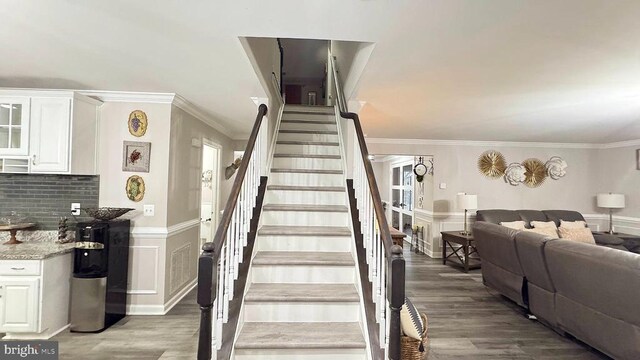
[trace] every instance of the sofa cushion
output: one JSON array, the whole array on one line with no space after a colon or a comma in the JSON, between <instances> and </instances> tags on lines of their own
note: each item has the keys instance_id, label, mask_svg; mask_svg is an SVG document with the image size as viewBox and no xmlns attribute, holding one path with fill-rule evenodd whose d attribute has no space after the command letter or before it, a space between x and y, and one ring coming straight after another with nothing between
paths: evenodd
<instances>
[{"instance_id":1,"label":"sofa cushion","mask_svg":"<svg viewBox=\"0 0 640 360\"><path fill-rule=\"evenodd\" d=\"M500 224L500 222L506 222L517 221L522 220L520 216L517 212L513 210L495 209L490 209L488 210L478 210L476 213L476 221L483 221L495 224Z\"/></svg>"},{"instance_id":2,"label":"sofa cushion","mask_svg":"<svg viewBox=\"0 0 640 360\"><path fill-rule=\"evenodd\" d=\"M507 227L511 229L519 230L523 230L527 227L524 226L526 225L524 221L520 220L516 221L506 222L500 222L499 225Z\"/></svg>"},{"instance_id":3,"label":"sofa cushion","mask_svg":"<svg viewBox=\"0 0 640 360\"><path fill-rule=\"evenodd\" d=\"M559 238L558 233L556 228L554 227L536 227L534 228L528 229L524 229L524 231L529 232L535 233L541 235L543 235L552 238Z\"/></svg>"},{"instance_id":4,"label":"sofa cushion","mask_svg":"<svg viewBox=\"0 0 640 360\"><path fill-rule=\"evenodd\" d=\"M531 228L531 225L530 225L532 221L548 221L546 216L542 211L536 210L517 210L517 213L520 215L521 219L525 221L526 225L527 228Z\"/></svg>"},{"instance_id":5,"label":"sofa cushion","mask_svg":"<svg viewBox=\"0 0 640 360\"><path fill-rule=\"evenodd\" d=\"M560 239L546 243L545 256L550 276L556 291L557 318L563 329L590 344L621 359L640 359L640 308L637 303L640 298L640 255L612 249L602 246L594 246Z\"/></svg>"},{"instance_id":6,"label":"sofa cushion","mask_svg":"<svg viewBox=\"0 0 640 360\"><path fill-rule=\"evenodd\" d=\"M591 232L588 228L573 228L559 227L558 231L560 238L595 245L595 240Z\"/></svg>"},{"instance_id":7,"label":"sofa cushion","mask_svg":"<svg viewBox=\"0 0 640 360\"><path fill-rule=\"evenodd\" d=\"M610 234L593 234L596 243L600 245L620 245L624 244L624 240L614 235Z\"/></svg>"},{"instance_id":8,"label":"sofa cushion","mask_svg":"<svg viewBox=\"0 0 640 360\"><path fill-rule=\"evenodd\" d=\"M560 227L571 228L583 228L587 227L587 223L584 221L568 221L560 219Z\"/></svg>"},{"instance_id":9,"label":"sofa cushion","mask_svg":"<svg viewBox=\"0 0 640 360\"><path fill-rule=\"evenodd\" d=\"M555 222L551 221L533 221L532 220L531 225L533 228L548 228L557 229Z\"/></svg>"},{"instance_id":10,"label":"sofa cushion","mask_svg":"<svg viewBox=\"0 0 640 360\"><path fill-rule=\"evenodd\" d=\"M549 291L554 291L555 289L549 276L547 269L546 261L544 255L544 249L547 244L557 239L557 236L552 237L536 234L530 231L521 231L515 235L515 242L520 263L525 275L529 281L535 284L539 287Z\"/></svg>"},{"instance_id":11,"label":"sofa cushion","mask_svg":"<svg viewBox=\"0 0 640 360\"><path fill-rule=\"evenodd\" d=\"M560 220L571 221L586 221L580 212L568 210L543 210L543 212L547 217L547 219L556 223L556 226L560 226Z\"/></svg>"}]
</instances>

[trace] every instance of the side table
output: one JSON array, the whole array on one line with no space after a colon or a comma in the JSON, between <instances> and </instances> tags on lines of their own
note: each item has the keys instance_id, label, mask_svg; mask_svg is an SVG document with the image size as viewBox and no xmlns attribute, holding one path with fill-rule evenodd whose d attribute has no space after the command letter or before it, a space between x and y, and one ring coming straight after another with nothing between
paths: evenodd
<instances>
[{"instance_id":1,"label":"side table","mask_svg":"<svg viewBox=\"0 0 640 360\"><path fill-rule=\"evenodd\" d=\"M473 235L464 235L457 231L446 231L441 233L442 237L442 251L443 263L445 266L448 262L454 265L463 267L464 271L467 272L472 269L477 269L481 267L481 263L479 258L470 256L474 254L478 255ZM453 251L447 255L447 247ZM459 245L461 246L454 247L454 245Z\"/></svg>"}]
</instances>

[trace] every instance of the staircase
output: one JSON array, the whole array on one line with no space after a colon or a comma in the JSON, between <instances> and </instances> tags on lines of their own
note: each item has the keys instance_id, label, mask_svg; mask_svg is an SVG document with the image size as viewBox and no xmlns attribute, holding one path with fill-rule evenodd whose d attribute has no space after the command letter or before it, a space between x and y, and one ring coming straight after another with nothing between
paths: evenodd
<instances>
[{"instance_id":1,"label":"staircase","mask_svg":"<svg viewBox=\"0 0 640 360\"><path fill-rule=\"evenodd\" d=\"M350 227L351 219L348 206L341 148L333 107L311 107L287 105L284 109L269 177L252 261L247 279L247 289L244 297L236 339L233 348L233 358L238 360L253 359L285 360L294 359L367 359L367 345L365 341L361 299L357 284L357 271L354 259L354 243Z\"/></svg>"}]
</instances>

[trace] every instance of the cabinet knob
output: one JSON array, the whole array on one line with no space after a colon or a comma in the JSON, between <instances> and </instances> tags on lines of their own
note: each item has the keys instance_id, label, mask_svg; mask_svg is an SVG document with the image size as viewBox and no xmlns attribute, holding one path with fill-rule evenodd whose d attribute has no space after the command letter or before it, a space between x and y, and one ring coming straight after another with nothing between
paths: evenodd
<instances>
[{"instance_id":1,"label":"cabinet knob","mask_svg":"<svg viewBox=\"0 0 640 360\"><path fill-rule=\"evenodd\" d=\"M36 165L36 156L38 155L34 154L32 157L32 165Z\"/></svg>"}]
</instances>

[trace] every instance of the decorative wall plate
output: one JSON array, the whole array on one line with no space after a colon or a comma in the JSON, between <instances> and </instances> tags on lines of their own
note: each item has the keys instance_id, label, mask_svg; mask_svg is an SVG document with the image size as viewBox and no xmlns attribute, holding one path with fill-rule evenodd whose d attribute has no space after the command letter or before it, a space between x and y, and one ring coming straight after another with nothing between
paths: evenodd
<instances>
[{"instance_id":1,"label":"decorative wall plate","mask_svg":"<svg viewBox=\"0 0 640 360\"><path fill-rule=\"evenodd\" d=\"M146 132L148 123L147 115L143 111L139 110L135 110L129 114L128 127L130 133L134 136L139 137L143 136Z\"/></svg>"},{"instance_id":2,"label":"decorative wall plate","mask_svg":"<svg viewBox=\"0 0 640 360\"><path fill-rule=\"evenodd\" d=\"M534 188L540 186L545 180L547 176L547 171L545 165L540 160L533 158L523 160L522 164L525 169L525 177L524 184L530 188Z\"/></svg>"},{"instance_id":3,"label":"decorative wall plate","mask_svg":"<svg viewBox=\"0 0 640 360\"><path fill-rule=\"evenodd\" d=\"M556 156L552 156L546 163L545 166L547 170L547 173L550 178L554 180L558 180L566 175L566 169L568 166L566 161L560 157Z\"/></svg>"},{"instance_id":4,"label":"decorative wall plate","mask_svg":"<svg viewBox=\"0 0 640 360\"><path fill-rule=\"evenodd\" d=\"M145 183L141 176L133 175L128 178L126 185L126 194L128 198L132 201L137 202L141 201L144 197L145 191Z\"/></svg>"},{"instance_id":5,"label":"decorative wall plate","mask_svg":"<svg viewBox=\"0 0 640 360\"><path fill-rule=\"evenodd\" d=\"M478 160L478 168L481 173L489 178L496 179L504 175L506 167L506 162L504 156L499 152L492 150L488 150L481 154Z\"/></svg>"}]
</instances>

